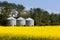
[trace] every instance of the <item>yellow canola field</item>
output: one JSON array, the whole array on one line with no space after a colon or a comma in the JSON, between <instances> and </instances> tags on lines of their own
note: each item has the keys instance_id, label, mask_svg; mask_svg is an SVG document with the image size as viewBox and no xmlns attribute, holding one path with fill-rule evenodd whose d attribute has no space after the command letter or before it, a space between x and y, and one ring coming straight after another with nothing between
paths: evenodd
<instances>
[{"instance_id":1,"label":"yellow canola field","mask_svg":"<svg viewBox=\"0 0 60 40\"><path fill-rule=\"evenodd\" d=\"M13 26L9 27L11 26L7 27L0 26L0 36L8 35L11 36L25 36L29 37L27 36L32 37L32 36L35 37L59 37L60 39L60 26L35 26L31 27L30 25L30 27L26 26L26 27L21 26L19 27L15 26L14 28Z\"/></svg>"}]
</instances>

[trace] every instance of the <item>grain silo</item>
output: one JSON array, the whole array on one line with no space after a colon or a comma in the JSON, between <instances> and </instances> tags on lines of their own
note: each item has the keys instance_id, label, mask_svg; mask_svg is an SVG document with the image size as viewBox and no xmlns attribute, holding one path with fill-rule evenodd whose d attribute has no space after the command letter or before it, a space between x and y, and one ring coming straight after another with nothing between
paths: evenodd
<instances>
[{"instance_id":1,"label":"grain silo","mask_svg":"<svg viewBox=\"0 0 60 40\"><path fill-rule=\"evenodd\" d=\"M24 18L20 17L17 19L17 26L22 26L26 24L26 22Z\"/></svg>"},{"instance_id":2,"label":"grain silo","mask_svg":"<svg viewBox=\"0 0 60 40\"><path fill-rule=\"evenodd\" d=\"M16 19L12 17L8 17L10 18L7 18L7 25L10 26L15 26L16 24Z\"/></svg>"},{"instance_id":3,"label":"grain silo","mask_svg":"<svg viewBox=\"0 0 60 40\"><path fill-rule=\"evenodd\" d=\"M26 25L33 26L34 26L34 20L31 18L27 18L26 21Z\"/></svg>"}]
</instances>

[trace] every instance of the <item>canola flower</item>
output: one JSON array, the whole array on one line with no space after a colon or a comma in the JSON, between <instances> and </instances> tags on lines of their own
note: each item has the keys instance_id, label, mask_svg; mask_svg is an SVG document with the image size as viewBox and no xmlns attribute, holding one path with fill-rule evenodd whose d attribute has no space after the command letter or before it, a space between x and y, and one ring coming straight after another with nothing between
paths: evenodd
<instances>
[{"instance_id":1,"label":"canola flower","mask_svg":"<svg viewBox=\"0 0 60 40\"><path fill-rule=\"evenodd\" d=\"M19 26L21 27L15 26L8 26L10 27L6 26L8 27L0 26L0 36L8 35L11 36L21 36L34 37L51 37L60 38L60 26L32 26L34 27L30 26L29 27L27 26Z\"/></svg>"}]
</instances>

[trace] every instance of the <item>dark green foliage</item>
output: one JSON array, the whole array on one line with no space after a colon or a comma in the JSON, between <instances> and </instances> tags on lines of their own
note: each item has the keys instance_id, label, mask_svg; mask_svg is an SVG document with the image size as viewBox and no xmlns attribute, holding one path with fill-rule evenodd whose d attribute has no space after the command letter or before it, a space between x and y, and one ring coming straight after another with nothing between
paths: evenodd
<instances>
[{"instance_id":1,"label":"dark green foliage","mask_svg":"<svg viewBox=\"0 0 60 40\"><path fill-rule=\"evenodd\" d=\"M53 38L45 37L31 37L21 36L23 37L19 36L0 36L0 40L60 40L60 38L56 38L52 37Z\"/></svg>"},{"instance_id":2,"label":"dark green foliage","mask_svg":"<svg viewBox=\"0 0 60 40\"><path fill-rule=\"evenodd\" d=\"M58 14L52 13L50 15L50 13L42 9L38 8L34 8L30 10L31 16L31 18L33 18L35 22L35 25L39 26L48 25L60 25L60 14L56 13ZM31 12L31 10L32 10L32 11Z\"/></svg>"},{"instance_id":3,"label":"dark green foliage","mask_svg":"<svg viewBox=\"0 0 60 40\"><path fill-rule=\"evenodd\" d=\"M32 18L34 19L35 23L35 25L39 25L37 26L42 25L49 25L48 21L49 23L49 13L48 12L43 10L39 8L35 8L31 10L35 11L32 13Z\"/></svg>"}]
</instances>

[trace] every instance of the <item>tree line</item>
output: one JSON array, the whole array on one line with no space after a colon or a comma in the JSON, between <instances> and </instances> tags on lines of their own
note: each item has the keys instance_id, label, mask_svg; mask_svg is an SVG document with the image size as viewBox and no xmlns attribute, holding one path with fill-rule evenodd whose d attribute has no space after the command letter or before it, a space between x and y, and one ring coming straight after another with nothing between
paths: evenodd
<instances>
[{"instance_id":1,"label":"tree line","mask_svg":"<svg viewBox=\"0 0 60 40\"><path fill-rule=\"evenodd\" d=\"M27 11L26 9L26 14L23 13L23 12L25 8L23 5L19 4L11 3L9 3L5 1L4 2L0 2L0 7L5 7L5 8L1 10L3 11L0 11L1 12L0 17L0 25L3 25L3 27L6 23L5 19L6 21L7 17L9 17L9 13L10 14L12 9L16 9L18 12L19 13L16 18L20 17L27 18L29 17L34 19L35 23L33 24L36 26L49 25L60 25L60 14L59 13L55 14L57 13L50 13L47 11L43 9L39 8L29 8L31 9Z\"/></svg>"}]
</instances>

